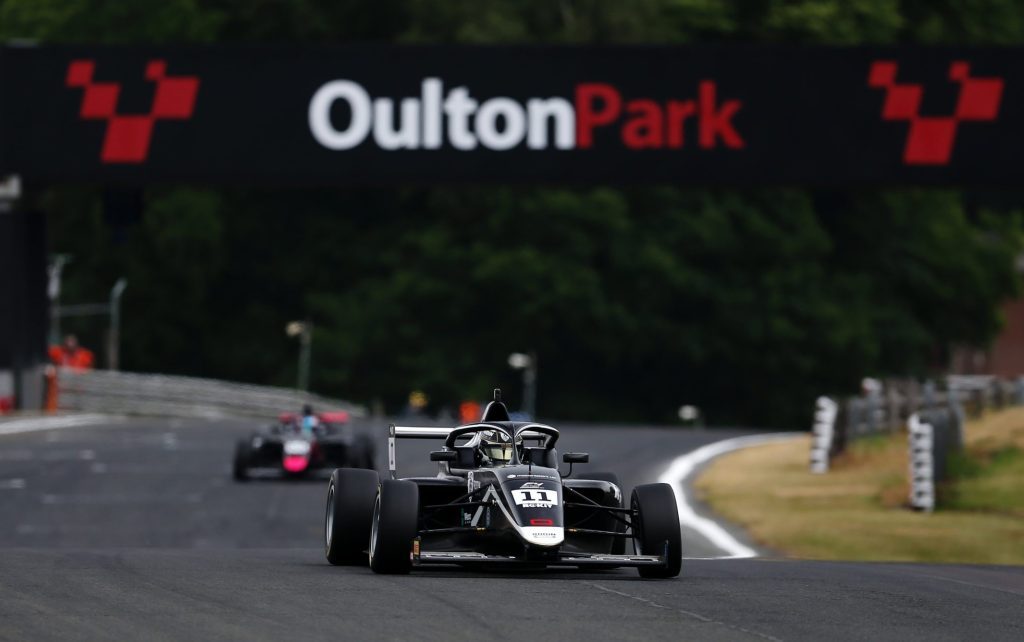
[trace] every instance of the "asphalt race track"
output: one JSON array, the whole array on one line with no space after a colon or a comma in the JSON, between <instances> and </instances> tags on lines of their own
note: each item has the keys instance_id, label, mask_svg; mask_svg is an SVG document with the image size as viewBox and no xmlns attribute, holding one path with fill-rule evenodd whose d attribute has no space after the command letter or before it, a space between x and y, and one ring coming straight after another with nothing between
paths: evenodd
<instances>
[{"instance_id":1,"label":"asphalt race track","mask_svg":"<svg viewBox=\"0 0 1024 642\"><path fill-rule=\"evenodd\" d=\"M0 436L0 640L109 639L372 639L437 640L504 639L681 640L1024 640L1024 568L935 565L833 563L778 560L685 560L680 578L645 582L632 570L533 574L479 573L453 568L418 570L409 576L375 576L367 568L331 567L323 558L321 537L325 483L263 480L237 485L228 476L233 441L247 432L246 423L135 419L91 426ZM562 450L589 450L593 458L585 470L617 471L625 487L655 480L676 455L739 432L635 429L628 434L605 427L570 426L563 429ZM421 474L433 469L425 456L429 442L400 443L399 472ZM688 532L683 553L690 558L714 555L714 547ZM379 444L378 458L383 465L383 426L374 426Z\"/></svg>"}]
</instances>

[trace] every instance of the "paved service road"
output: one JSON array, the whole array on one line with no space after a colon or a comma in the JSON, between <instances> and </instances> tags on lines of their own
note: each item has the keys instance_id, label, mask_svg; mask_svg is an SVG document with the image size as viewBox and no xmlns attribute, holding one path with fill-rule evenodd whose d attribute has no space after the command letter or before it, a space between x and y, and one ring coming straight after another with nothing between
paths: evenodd
<instances>
[{"instance_id":1,"label":"paved service road","mask_svg":"<svg viewBox=\"0 0 1024 642\"><path fill-rule=\"evenodd\" d=\"M481 573L436 568L401 577L375 576L366 568L335 568L325 563L320 545L324 483L231 482L228 469L233 443L247 428L236 422L150 420L0 436L0 639L337 639L494 639L705 640L785 639L886 640L1024 640L1024 569L943 565L826 563L768 560L686 560L680 579L642 582L633 570L537 574ZM573 426L563 430L562 450L590 450L593 463L587 469L618 471L625 487L655 479L677 454L736 432L635 429L628 439L609 428ZM409 474L429 472L428 442L400 443L400 462ZM687 556L705 556L707 545L687 540Z\"/></svg>"}]
</instances>

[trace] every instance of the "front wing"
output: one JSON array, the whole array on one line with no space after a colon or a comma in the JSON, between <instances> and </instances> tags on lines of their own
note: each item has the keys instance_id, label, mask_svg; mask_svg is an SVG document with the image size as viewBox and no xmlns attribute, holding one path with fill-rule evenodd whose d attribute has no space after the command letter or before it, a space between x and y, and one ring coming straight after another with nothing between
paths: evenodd
<instances>
[{"instance_id":1,"label":"front wing","mask_svg":"<svg viewBox=\"0 0 1024 642\"><path fill-rule=\"evenodd\" d=\"M490 555L474 552L414 551L412 555L413 564L418 566L442 564L459 564L546 566L630 567L651 566L665 566L666 560L665 556L641 555L624 555L573 553L563 553L555 557L538 560L506 555Z\"/></svg>"}]
</instances>

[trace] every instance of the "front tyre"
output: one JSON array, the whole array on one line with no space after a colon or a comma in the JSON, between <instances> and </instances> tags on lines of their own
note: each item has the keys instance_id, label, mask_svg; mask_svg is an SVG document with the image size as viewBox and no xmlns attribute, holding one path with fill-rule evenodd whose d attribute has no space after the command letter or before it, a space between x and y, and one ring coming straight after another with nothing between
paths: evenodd
<instances>
[{"instance_id":1,"label":"front tyre","mask_svg":"<svg viewBox=\"0 0 1024 642\"><path fill-rule=\"evenodd\" d=\"M418 488L414 482L395 480L384 480L380 485L373 511L373 518L370 538L369 563L372 570L377 573L392 574L408 574L411 569L411 557L413 542L417 534L418 512Z\"/></svg>"},{"instance_id":2,"label":"front tyre","mask_svg":"<svg viewBox=\"0 0 1024 642\"><path fill-rule=\"evenodd\" d=\"M632 492L631 507L634 513L633 520L633 534L637 552L642 555L666 555L666 562L664 566L639 566L638 571L642 578L666 578L679 576L682 558L681 545L682 538L677 506L674 492L670 484L658 483L637 486Z\"/></svg>"},{"instance_id":3,"label":"front tyre","mask_svg":"<svg viewBox=\"0 0 1024 642\"><path fill-rule=\"evenodd\" d=\"M379 479L375 471L339 468L332 473L328 489L325 520L325 553L328 561L334 565L362 563L365 559L364 554L368 544L374 505Z\"/></svg>"}]
</instances>

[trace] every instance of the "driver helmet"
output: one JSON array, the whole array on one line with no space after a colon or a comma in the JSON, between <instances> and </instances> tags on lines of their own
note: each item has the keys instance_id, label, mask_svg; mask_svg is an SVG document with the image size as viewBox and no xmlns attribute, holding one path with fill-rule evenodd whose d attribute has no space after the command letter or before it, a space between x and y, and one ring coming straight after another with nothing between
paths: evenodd
<instances>
[{"instance_id":1,"label":"driver helmet","mask_svg":"<svg viewBox=\"0 0 1024 642\"><path fill-rule=\"evenodd\" d=\"M305 432L312 432L314 428L319 425L319 421L313 412L312 406L307 404L303 407L303 411L301 421L301 429Z\"/></svg>"},{"instance_id":2,"label":"driver helmet","mask_svg":"<svg viewBox=\"0 0 1024 642\"><path fill-rule=\"evenodd\" d=\"M499 431L489 431L482 433L480 447L482 454L489 459L492 464L508 464L512 459L514 445L507 435Z\"/></svg>"}]
</instances>

